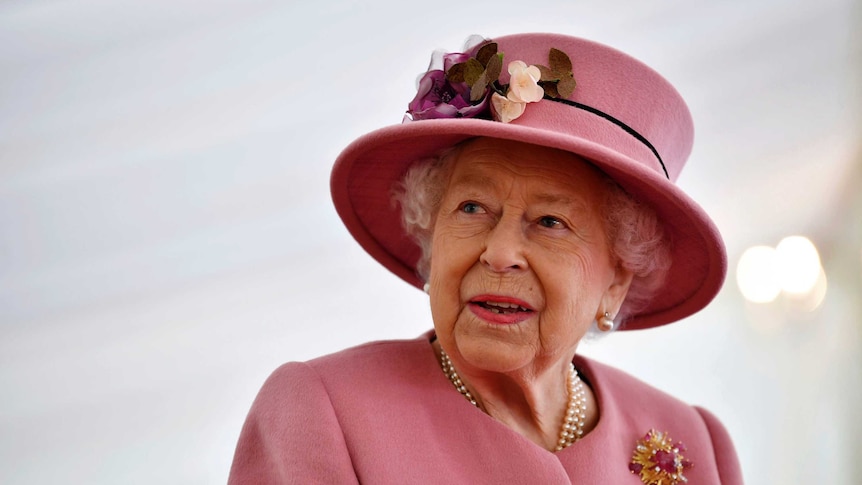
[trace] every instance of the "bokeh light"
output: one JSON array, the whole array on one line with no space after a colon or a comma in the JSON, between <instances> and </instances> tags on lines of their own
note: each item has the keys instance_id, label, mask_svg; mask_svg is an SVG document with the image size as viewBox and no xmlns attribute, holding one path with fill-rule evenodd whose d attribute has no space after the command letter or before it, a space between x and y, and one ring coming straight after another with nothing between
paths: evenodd
<instances>
[{"instance_id":1,"label":"bokeh light","mask_svg":"<svg viewBox=\"0 0 862 485\"><path fill-rule=\"evenodd\" d=\"M737 284L744 297L751 302L760 303L767 303L773 301L779 294L781 290L781 285L778 279L777 263L778 259L774 248L767 246L755 246L748 249L742 254L737 267Z\"/></svg>"},{"instance_id":2,"label":"bokeh light","mask_svg":"<svg viewBox=\"0 0 862 485\"><path fill-rule=\"evenodd\" d=\"M763 245L751 247L745 251L738 262L737 271L737 284L745 299L754 303L770 303L783 294L790 308L795 312L809 312L819 307L825 298L827 286L826 274L822 266L819 253L812 241L802 235L784 237L775 248Z\"/></svg>"},{"instance_id":3,"label":"bokeh light","mask_svg":"<svg viewBox=\"0 0 862 485\"><path fill-rule=\"evenodd\" d=\"M807 293L788 293L788 301L794 311L801 313L806 312L811 312L820 307L824 300L827 292L828 285L825 271L821 268L813 286Z\"/></svg>"},{"instance_id":4,"label":"bokeh light","mask_svg":"<svg viewBox=\"0 0 862 485\"><path fill-rule=\"evenodd\" d=\"M776 253L778 276L782 289L790 294L803 295L810 293L817 283L822 271L820 257L816 248L810 240L802 236L790 236L781 240L776 248Z\"/></svg>"}]
</instances>

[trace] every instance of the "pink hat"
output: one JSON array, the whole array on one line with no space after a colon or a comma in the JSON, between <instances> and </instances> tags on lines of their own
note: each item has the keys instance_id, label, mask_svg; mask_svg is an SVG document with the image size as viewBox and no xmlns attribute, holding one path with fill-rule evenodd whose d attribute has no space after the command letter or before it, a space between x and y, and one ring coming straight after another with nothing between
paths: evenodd
<instances>
[{"instance_id":1,"label":"pink hat","mask_svg":"<svg viewBox=\"0 0 862 485\"><path fill-rule=\"evenodd\" d=\"M520 34L493 39L497 50L487 40L462 54L445 54L443 70L429 70L420 82L419 93L410 105L412 120L368 133L345 148L336 160L331 177L331 189L336 210L352 235L371 256L405 281L421 289L424 283L414 268L422 251L403 229L399 207L392 202L392 186L401 179L411 162L429 157L464 140L482 136L517 141L569 151L589 160L633 196L654 209L672 243L672 264L665 282L647 306L623 323L622 329L641 329L670 323L699 311L713 299L723 283L727 265L725 248L718 230L700 206L674 185L691 151L693 132L692 118L681 96L666 80L643 63L606 46L573 37L551 34ZM514 87L530 65L541 66L540 100L535 101L535 81L518 93ZM510 74L500 66L515 61L524 61Z\"/></svg>"}]
</instances>

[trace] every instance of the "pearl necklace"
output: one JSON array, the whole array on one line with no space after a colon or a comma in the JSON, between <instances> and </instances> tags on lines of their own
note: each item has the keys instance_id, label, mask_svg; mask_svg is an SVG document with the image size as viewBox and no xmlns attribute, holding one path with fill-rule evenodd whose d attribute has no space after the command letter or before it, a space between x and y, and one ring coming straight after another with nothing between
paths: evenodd
<instances>
[{"instance_id":1,"label":"pearl necklace","mask_svg":"<svg viewBox=\"0 0 862 485\"><path fill-rule=\"evenodd\" d=\"M567 389L569 398L564 420L559 435L556 452L566 448L583 436L587 406L586 392L584 384L580 378L573 364L570 363ZM456 388L470 403L478 408L479 404L464 384L445 351L441 347L440 352L442 370Z\"/></svg>"}]
</instances>

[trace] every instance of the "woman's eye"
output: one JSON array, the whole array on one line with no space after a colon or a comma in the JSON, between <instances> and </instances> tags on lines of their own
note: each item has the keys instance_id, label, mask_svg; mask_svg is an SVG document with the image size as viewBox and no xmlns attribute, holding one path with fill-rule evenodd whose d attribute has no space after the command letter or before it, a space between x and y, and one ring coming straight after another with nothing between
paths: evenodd
<instances>
[{"instance_id":1,"label":"woman's eye","mask_svg":"<svg viewBox=\"0 0 862 485\"><path fill-rule=\"evenodd\" d=\"M466 202L461 205L460 210L465 213L472 214L484 212L482 208L479 204L471 202Z\"/></svg>"},{"instance_id":2,"label":"woman's eye","mask_svg":"<svg viewBox=\"0 0 862 485\"><path fill-rule=\"evenodd\" d=\"M539 225L548 228L560 228L564 227L563 222L556 218L551 216L544 216L539 219Z\"/></svg>"}]
</instances>

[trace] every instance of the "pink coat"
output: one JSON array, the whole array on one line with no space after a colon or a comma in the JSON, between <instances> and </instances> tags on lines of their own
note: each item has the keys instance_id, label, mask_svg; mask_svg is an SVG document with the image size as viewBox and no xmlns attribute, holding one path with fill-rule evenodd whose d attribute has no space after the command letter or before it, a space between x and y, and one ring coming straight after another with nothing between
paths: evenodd
<instances>
[{"instance_id":1,"label":"pink coat","mask_svg":"<svg viewBox=\"0 0 862 485\"><path fill-rule=\"evenodd\" d=\"M419 484L582 484L637 485L643 482L627 468L638 439L653 427L686 445L685 457L694 464L685 472L689 485L742 484L741 472L730 437L719 421L704 409L692 407L620 371L585 358L575 358L576 367L595 392L600 408L600 421L591 433L565 450L552 454L469 404L455 389L440 369L427 335L415 340L374 342L302 363L288 363L276 370L263 386L252 407L241 432L230 475L229 484Z\"/></svg>"}]
</instances>

